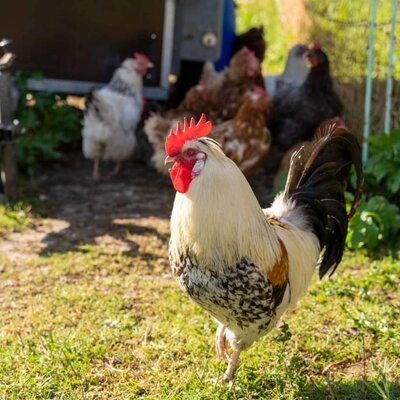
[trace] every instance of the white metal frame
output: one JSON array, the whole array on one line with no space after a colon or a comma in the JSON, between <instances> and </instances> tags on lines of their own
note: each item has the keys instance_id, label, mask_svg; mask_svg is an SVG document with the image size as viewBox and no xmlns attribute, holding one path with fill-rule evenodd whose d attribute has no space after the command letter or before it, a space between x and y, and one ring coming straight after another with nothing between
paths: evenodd
<instances>
[{"instance_id":1,"label":"white metal frame","mask_svg":"<svg viewBox=\"0 0 400 400\"><path fill-rule=\"evenodd\" d=\"M174 26L175 16L176 0L165 0L164 24L163 29L162 57L161 75L160 84L161 82L161 87L168 90L169 88L169 82L168 78L171 70L172 64L173 51L174 37Z\"/></svg>"}]
</instances>

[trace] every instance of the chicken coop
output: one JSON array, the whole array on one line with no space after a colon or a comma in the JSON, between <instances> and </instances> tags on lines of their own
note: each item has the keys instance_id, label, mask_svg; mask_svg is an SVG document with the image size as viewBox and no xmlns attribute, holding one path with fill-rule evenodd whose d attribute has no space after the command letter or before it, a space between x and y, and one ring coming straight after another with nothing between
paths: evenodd
<instances>
[{"instance_id":1,"label":"chicken coop","mask_svg":"<svg viewBox=\"0 0 400 400\"><path fill-rule=\"evenodd\" d=\"M42 72L46 78L41 80L30 80L28 84L30 89L82 94L107 82L116 68L135 51L147 54L154 64L154 68L144 77L145 97L153 99L166 99L168 95L169 77L173 74L178 74L181 60L216 60L219 56L221 45L221 29L224 0L207 0L200 2L193 0L141 0L133 1L123 0L115 2L109 1L62 1L58 2L37 0L27 2L5 0L1 5L2 22L0 32L0 36L12 39L17 57L13 68L20 70Z\"/></svg>"},{"instance_id":2,"label":"chicken coop","mask_svg":"<svg viewBox=\"0 0 400 400\"><path fill-rule=\"evenodd\" d=\"M82 95L107 83L115 70L125 58L131 57L135 51L148 55L154 66L144 77L144 97L155 100L168 100L170 83L175 80L184 62L199 62L218 59L221 49L224 0L207 0L200 2L193 0L175 0L99 1L62 1L58 2L37 0L27 2L5 0L0 6L2 18L0 38L7 38L4 59L12 57L11 62L7 62L7 72L3 72L0 91L0 121L8 127L4 134L9 134L15 100L13 93L11 71L39 72L45 77L40 79L28 78L27 88L31 90ZM15 147L12 142L0 145L3 153L2 164L15 167ZM1 186L5 188L5 192L14 193L15 181L16 175L14 167L6 167L8 179L4 178ZM11 152L5 149L13 148Z\"/></svg>"}]
</instances>

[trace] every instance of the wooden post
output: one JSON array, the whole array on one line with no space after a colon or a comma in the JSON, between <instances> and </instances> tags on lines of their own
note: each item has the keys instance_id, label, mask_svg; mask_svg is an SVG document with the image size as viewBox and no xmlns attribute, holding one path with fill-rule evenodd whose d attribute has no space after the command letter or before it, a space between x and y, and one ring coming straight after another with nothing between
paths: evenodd
<instances>
[{"instance_id":1,"label":"wooden post","mask_svg":"<svg viewBox=\"0 0 400 400\"><path fill-rule=\"evenodd\" d=\"M370 131L371 109L372 90L373 76L374 43L375 43L376 16L377 6L377 0L371 0L371 7L370 28L368 48L368 67L366 85L365 101L364 114L364 126L363 135L364 139L362 153L363 162L366 162L368 159L368 140Z\"/></svg>"},{"instance_id":2,"label":"wooden post","mask_svg":"<svg viewBox=\"0 0 400 400\"><path fill-rule=\"evenodd\" d=\"M393 0L392 5L392 19L390 35L389 56L388 70L386 92L385 118L384 127L384 131L387 135L390 133L391 119L392 94L393 82L393 69L395 50L395 35L397 12L397 0Z\"/></svg>"},{"instance_id":3,"label":"wooden post","mask_svg":"<svg viewBox=\"0 0 400 400\"><path fill-rule=\"evenodd\" d=\"M0 143L1 178L3 189L8 200L15 200L18 193L18 173L16 159L16 147L14 139ZM13 78L11 74L8 70L0 71L0 122L3 126L7 125L12 126L13 120L13 103L12 98ZM15 55L8 52L1 57L0 62L3 66L10 66Z\"/></svg>"}]
</instances>

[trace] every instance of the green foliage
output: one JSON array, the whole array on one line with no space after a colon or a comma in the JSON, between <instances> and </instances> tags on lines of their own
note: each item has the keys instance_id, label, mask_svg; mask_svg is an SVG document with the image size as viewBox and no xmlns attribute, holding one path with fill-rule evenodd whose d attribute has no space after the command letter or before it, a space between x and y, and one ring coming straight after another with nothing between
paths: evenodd
<instances>
[{"instance_id":1,"label":"green foliage","mask_svg":"<svg viewBox=\"0 0 400 400\"><path fill-rule=\"evenodd\" d=\"M381 245L386 245L391 242L394 243L398 240L400 233L400 210L398 205L400 205L400 131L394 131L390 135L382 134L373 135L370 139L370 157L365 166L365 185L364 190L366 200L361 205L349 225L349 233L347 239L347 245L352 249L363 247L373 250L377 249ZM350 195L348 200L351 201Z\"/></svg>"},{"instance_id":2,"label":"green foliage","mask_svg":"<svg viewBox=\"0 0 400 400\"><path fill-rule=\"evenodd\" d=\"M333 75L343 81L356 81L363 80L366 74L370 11L370 2L359 0L350 1L346 0L329 1L325 0L307 0L306 5L308 16L311 21L309 32L300 31L303 38L308 36L311 41L320 42L327 51L330 59ZM253 26L264 25L268 47L263 67L267 73L277 73L282 70L287 54L288 49L296 42L302 39L294 34L288 27L284 26L278 12L279 0L238 0L237 27L238 32L242 32ZM374 76L380 79L385 79L387 74L389 33L392 10L392 1L378 0L377 19L377 26L374 49L375 51ZM400 76L400 64L394 64L394 75L396 79ZM396 36L400 36L400 25L397 23ZM400 19L400 7L398 7L398 22Z\"/></svg>"},{"instance_id":3,"label":"green foliage","mask_svg":"<svg viewBox=\"0 0 400 400\"><path fill-rule=\"evenodd\" d=\"M355 0L351 1L343 0L331 1L309 0L306 5L312 22L311 29L311 39L320 42L328 52L331 61L331 65L334 75L344 81L350 81L363 80L366 73L370 15L370 1ZM376 17L377 27L375 32L374 57L374 77L381 79L386 79L388 59L389 36L392 11L392 1L378 0L378 4ZM394 74L397 79L400 75L400 65L396 64L394 68ZM397 23L396 35L400 35L400 27ZM398 9L398 21L400 18L400 9Z\"/></svg>"},{"instance_id":4,"label":"green foliage","mask_svg":"<svg viewBox=\"0 0 400 400\"><path fill-rule=\"evenodd\" d=\"M276 4L274 0L251 0L247 1L239 1L236 16L237 33L241 33L255 26L263 26L267 43L266 57L263 63L263 70L268 73L279 73L282 71L290 44L293 40L288 33L282 31Z\"/></svg>"},{"instance_id":5,"label":"green foliage","mask_svg":"<svg viewBox=\"0 0 400 400\"><path fill-rule=\"evenodd\" d=\"M39 74L28 75L20 72L16 74L16 84L20 92L20 101L16 116L19 119L21 127L25 130L25 134L17 139L17 157L19 165L23 170L30 170L35 169L43 162L59 159L62 155L63 146L77 143L80 139L80 112L76 109L66 104L64 96L53 93L37 92L31 92L26 89L26 79L31 76L37 78L43 77Z\"/></svg>"},{"instance_id":6,"label":"green foliage","mask_svg":"<svg viewBox=\"0 0 400 400\"><path fill-rule=\"evenodd\" d=\"M362 203L357 212L351 220L349 226L349 231L346 242L349 247L354 249L364 247L372 250L383 244L387 245L389 241L396 237L400 230L400 214L399 209L396 205L392 204L383 196L374 196Z\"/></svg>"},{"instance_id":7,"label":"green foliage","mask_svg":"<svg viewBox=\"0 0 400 400\"><path fill-rule=\"evenodd\" d=\"M31 205L21 201L14 204L0 204L0 237L6 233L10 231L19 230L25 227L29 226L32 221L31 209Z\"/></svg>"},{"instance_id":8,"label":"green foliage","mask_svg":"<svg viewBox=\"0 0 400 400\"><path fill-rule=\"evenodd\" d=\"M380 193L396 204L400 204L400 131L393 131L390 135L382 134L372 136L369 140L371 147L371 155L365 167L367 191Z\"/></svg>"}]
</instances>

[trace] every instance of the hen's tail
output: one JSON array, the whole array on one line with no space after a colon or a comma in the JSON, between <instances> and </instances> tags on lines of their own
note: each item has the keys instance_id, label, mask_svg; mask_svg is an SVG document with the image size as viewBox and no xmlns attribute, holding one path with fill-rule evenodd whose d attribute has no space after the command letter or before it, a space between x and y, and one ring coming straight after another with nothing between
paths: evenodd
<instances>
[{"instance_id":1,"label":"hen's tail","mask_svg":"<svg viewBox=\"0 0 400 400\"><path fill-rule=\"evenodd\" d=\"M284 198L295 201L296 206L302 206L312 226L313 231L320 241L321 249L324 249L319 272L321 278L329 271L334 272L342 258L349 219L353 216L361 200L362 192L363 176L360 145L356 137L345 129L334 123L328 123L319 128L313 141L308 147L304 146L292 155L289 173L284 192ZM344 194L351 169L354 164L357 177L357 183L353 202L349 213L347 214Z\"/></svg>"},{"instance_id":2,"label":"hen's tail","mask_svg":"<svg viewBox=\"0 0 400 400\"><path fill-rule=\"evenodd\" d=\"M169 131L173 126L174 121L169 119L165 118L158 114L152 114L145 122L144 126L144 130L151 145L153 149L153 154L151 158L151 163L157 171L163 174L169 173L164 166L164 161L166 156L165 151L165 139Z\"/></svg>"},{"instance_id":3,"label":"hen's tail","mask_svg":"<svg viewBox=\"0 0 400 400\"><path fill-rule=\"evenodd\" d=\"M85 100L85 104L84 115L89 115L87 114L92 113L100 120L102 120L103 106L100 100L97 95L97 90L93 89L86 95Z\"/></svg>"}]
</instances>

